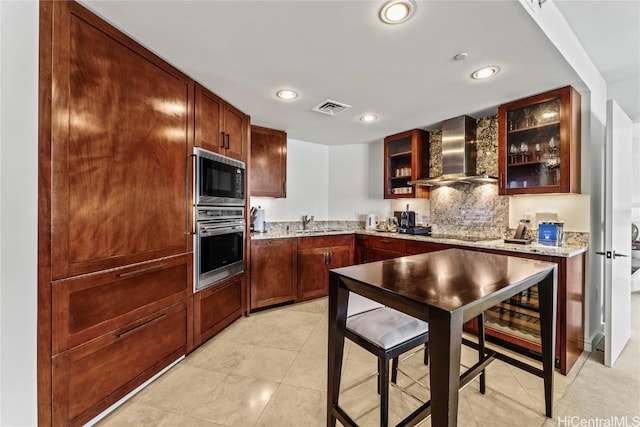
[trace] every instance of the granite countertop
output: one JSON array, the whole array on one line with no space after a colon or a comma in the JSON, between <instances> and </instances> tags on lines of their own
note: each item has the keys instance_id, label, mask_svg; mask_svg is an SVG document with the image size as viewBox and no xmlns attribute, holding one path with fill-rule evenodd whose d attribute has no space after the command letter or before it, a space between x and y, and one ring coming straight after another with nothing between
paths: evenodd
<instances>
[{"instance_id":1,"label":"granite countertop","mask_svg":"<svg viewBox=\"0 0 640 427\"><path fill-rule=\"evenodd\" d=\"M586 252L588 248L587 246L570 246L566 245L558 247L540 245L535 242L525 245L504 243L503 239L486 240L476 241L459 240L454 238L446 238L427 236L410 235L393 232L380 232L372 230L336 229L331 228L327 229L280 231L268 231L264 233L251 232L251 240L256 240L282 238L314 237L321 236L351 234L370 235L380 237L388 237L415 241L439 243L467 247L498 250L503 251L524 253L536 255L544 255L562 257L571 257Z\"/></svg>"}]
</instances>

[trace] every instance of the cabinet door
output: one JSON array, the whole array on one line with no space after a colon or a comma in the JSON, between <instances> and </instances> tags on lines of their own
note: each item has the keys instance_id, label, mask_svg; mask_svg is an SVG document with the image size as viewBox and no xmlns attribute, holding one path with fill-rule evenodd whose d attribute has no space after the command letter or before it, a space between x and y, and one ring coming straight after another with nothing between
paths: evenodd
<instances>
[{"instance_id":1,"label":"cabinet door","mask_svg":"<svg viewBox=\"0 0 640 427\"><path fill-rule=\"evenodd\" d=\"M225 148L224 153L226 156L234 158L238 160L245 161L246 157L247 138L246 133L246 115L239 110L230 105L225 103L224 108L224 130L225 134L224 147Z\"/></svg>"},{"instance_id":2,"label":"cabinet door","mask_svg":"<svg viewBox=\"0 0 640 427\"><path fill-rule=\"evenodd\" d=\"M417 129L412 130L386 137L384 141L384 197L389 199L404 198L429 197L428 187L412 185L408 183L419 178L429 178L429 132Z\"/></svg>"},{"instance_id":3,"label":"cabinet door","mask_svg":"<svg viewBox=\"0 0 640 427\"><path fill-rule=\"evenodd\" d=\"M52 341L53 355L88 341L178 301L191 296L193 287L193 254L183 255L140 264L60 281L53 284L53 310Z\"/></svg>"},{"instance_id":4,"label":"cabinet door","mask_svg":"<svg viewBox=\"0 0 640 427\"><path fill-rule=\"evenodd\" d=\"M170 363L186 353L192 324L191 306L183 302L157 312L53 358L53 425L62 425L81 426L137 387Z\"/></svg>"},{"instance_id":5,"label":"cabinet door","mask_svg":"<svg viewBox=\"0 0 640 427\"><path fill-rule=\"evenodd\" d=\"M369 262L367 258L367 250L369 243L370 236L365 235L355 234L354 237L354 264L361 264Z\"/></svg>"},{"instance_id":6,"label":"cabinet door","mask_svg":"<svg viewBox=\"0 0 640 427\"><path fill-rule=\"evenodd\" d=\"M53 280L186 252L190 249L188 195L189 157L193 141L192 123L193 81L130 39L96 18L76 3L54 2L56 17L53 28L51 121L51 223L52 235L51 262Z\"/></svg>"},{"instance_id":7,"label":"cabinet door","mask_svg":"<svg viewBox=\"0 0 640 427\"><path fill-rule=\"evenodd\" d=\"M251 240L251 282L250 289L251 309L253 309L295 300L296 296L297 247L295 239L271 239L267 240Z\"/></svg>"},{"instance_id":8,"label":"cabinet door","mask_svg":"<svg viewBox=\"0 0 640 427\"><path fill-rule=\"evenodd\" d=\"M258 196L282 198L286 197L286 163L287 137L286 133L282 131L255 126L251 126L251 153L250 192L251 196Z\"/></svg>"},{"instance_id":9,"label":"cabinet door","mask_svg":"<svg viewBox=\"0 0 640 427\"><path fill-rule=\"evenodd\" d=\"M194 295L194 346L198 346L205 342L241 316L243 311L242 302L242 288L245 275L241 274L227 281L205 289L199 292Z\"/></svg>"},{"instance_id":10,"label":"cabinet door","mask_svg":"<svg viewBox=\"0 0 640 427\"><path fill-rule=\"evenodd\" d=\"M210 151L224 154L225 146L225 138L222 126L223 112L224 101L202 86L196 83L195 88L195 145Z\"/></svg>"},{"instance_id":11,"label":"cabinet door","mask_svg":"<svg viewBox=\"0 0 640 427\"><path fill-rule=\"evenodd\" d=\"M305 249L298 251L298 301L325 296L328 294L327 266L329 262L329 253L327 248L315 248L311 249Z\"/></svg>"},{"instance_id":12,"label":"cabinet door","mask_svg":"<svg viewBox=\"0 0 640 427\"><path fill-rule=\"evenodd\" d=\"M353 264L353 258L351 248L347 246L338 246L329 248L329 262L327 270L337 268L348 266Z\"/></svg>"},{"instance_id":13,"label":"cabinet door","mask_svg":"<svg viewBox=\"0 0 640 427\"><path fill-rule=\"evenodd\" d=\"M580 189L580 95L571 87L565 87L499 106L499 146L500 194L559 193L578 193Z\"/></svg>"}]
</instances>

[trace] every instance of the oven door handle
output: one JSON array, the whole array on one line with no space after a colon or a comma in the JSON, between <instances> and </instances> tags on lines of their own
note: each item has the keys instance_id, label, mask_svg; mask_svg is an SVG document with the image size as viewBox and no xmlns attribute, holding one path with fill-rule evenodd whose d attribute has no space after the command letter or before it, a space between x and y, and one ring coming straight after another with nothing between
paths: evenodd
<instances>
[{"instance_id":1,"label":"oven door handle","mask_svg":"<svg viewBox=\"0 0 640 427\"><path fill-rule=\"evenodd\" d=\"M244 234L244 226L235 226L233 227L228 227L220 228L210 227L202 228L198 230L198 235L201 237L207 237L211 236L236 233L240 231Z\"/></svg>"}]
</instances>

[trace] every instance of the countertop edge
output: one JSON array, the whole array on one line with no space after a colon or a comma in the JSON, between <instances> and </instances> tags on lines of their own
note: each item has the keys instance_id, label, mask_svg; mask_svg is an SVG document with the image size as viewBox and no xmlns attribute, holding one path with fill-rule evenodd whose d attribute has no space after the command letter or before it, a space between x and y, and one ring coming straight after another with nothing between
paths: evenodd
<instances>
[{"instance_id":1,"label":"countertop edge","mask_svg":"<svg viewBox=\"0 0 640 427\"><path fill-rule=\"evenodd\" d=\"M560 246L560 247L540 245L534 242L529 245L510 244L505 242L501 239L472 242L454 239L436 238L429 236L424 236L385 232L381 232L366 230L344 230L324 231L320 230L316 231L311 231L303 233L293 231L282 233L272 233L268 232L262 233L252 232L250 239L256 241L260 240L290 238L320 237L325 236L354 234L375 236L379 237L386 236L399 239L414 241L446 244L464 247L487 249L536 255L562 257L569 258L584 253L588 250L588 246Z\"/></svg>"}]
</instances>

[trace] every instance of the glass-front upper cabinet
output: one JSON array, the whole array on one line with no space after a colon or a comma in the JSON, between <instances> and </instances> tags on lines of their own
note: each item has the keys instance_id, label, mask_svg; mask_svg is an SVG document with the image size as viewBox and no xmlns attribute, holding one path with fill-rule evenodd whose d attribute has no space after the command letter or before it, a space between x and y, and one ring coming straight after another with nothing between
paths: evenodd
<instances>
[{"instance_id":1,"label":"glass-front upper cabinet","mask_svg":"<svg viewBox=\"0 0 640 427\"><path fill-rule=\"evenodd\" d=\"M573 193L580 193L580 94L571 87L565 87L503 105L499 109L499 150L500 194Z\"/></svg>"},{"instance_id":2,"label":"glass-front upper cabinet","mask_svg":"<svg viewBox=\"0 0 640 427\"><path fill-rule=\"evenodd\" d=\"M429 140L429 133L423 130L415 129L386 137L384 141L384 199L425 197L429 196L428 188L409 184L411 181L422 178L428 178Z\"/></svg>"}]
</instances>

